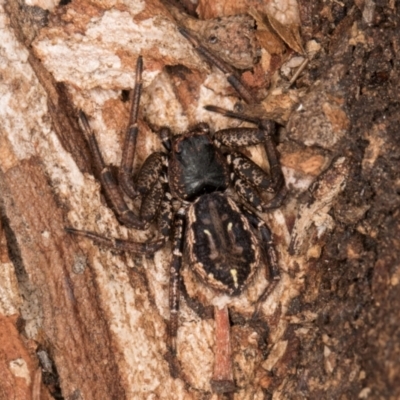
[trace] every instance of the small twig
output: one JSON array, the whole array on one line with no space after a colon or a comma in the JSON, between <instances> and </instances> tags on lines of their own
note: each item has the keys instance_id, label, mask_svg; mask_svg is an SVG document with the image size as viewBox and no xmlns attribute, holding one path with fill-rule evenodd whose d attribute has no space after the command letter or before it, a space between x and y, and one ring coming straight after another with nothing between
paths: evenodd
<instances>
[{"instance_id":1,"label":"small twig","mask_svg":"<svg viewBox=\"0 0 400 400\"><path fill-rule=\"evenodd\" d=\"M289 87L291 87L297 79L299 76L303 71L307 65L309 61L309 60L307 57L300 65L294 74L289 82Z\"/></svg>"},{"instance_id":2,"label":"small twig","mask_svg":"<svg viewBox=\"0 0 400 400\"><path fill-rule=\"evenodd\" d=\"M41 394L42 374L42 370L40 367L36 369L34 373L32 387L32 400L39 400L42 398Z\"/></svg>"},{"instance_id":3,"label":"small twig","mask_svg":"<svg viewBox=\"0 0 400 400\"><path fill-rule=\"evenodd\" d=\"M216 393L223 393L235 391L235 386L233 378L232 361L229 318L227 305L221 309L215 306L214 308L215 330L215 361L213 375L211 382L212 390Z\"/></svg>"}]
</instances>

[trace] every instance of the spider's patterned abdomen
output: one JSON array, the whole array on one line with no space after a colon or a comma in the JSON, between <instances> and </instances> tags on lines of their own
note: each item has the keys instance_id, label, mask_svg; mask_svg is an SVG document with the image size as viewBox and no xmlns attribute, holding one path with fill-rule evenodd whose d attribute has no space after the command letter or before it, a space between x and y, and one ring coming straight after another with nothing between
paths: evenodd
<instances>
[{"instance_id":1,"label":"spider's patterned abdomen","mask_svg":"<svg viewBox=\"0 0 400 400\"><path fill-rule=\"evenodd\" d=\"M203 282L217 290L232 295L239 294L251 280L257 268L260 256L257 240L248 221L243 215L237 205L228 197L219 191L199 197L189 208L187 215L187 246L191 267Z\"/></svg>"},{"instance_id":2,"label":"spider's patterned abdomen","mask_svg":"<svg viewBox=\"0 0 400 400\"><path fill-rule=\"evenodd\" d=\"M182 136L175 141L170 164L170 169L174 178L170 182L172 190L180 198L191 201L204 194L211 193L215 191L222 191L226 189L229 183L229 172L228 167L224 158L219 151L213 144L209 136L203 133L193 132L193 133Z\"/></svg>"}]
</instances>

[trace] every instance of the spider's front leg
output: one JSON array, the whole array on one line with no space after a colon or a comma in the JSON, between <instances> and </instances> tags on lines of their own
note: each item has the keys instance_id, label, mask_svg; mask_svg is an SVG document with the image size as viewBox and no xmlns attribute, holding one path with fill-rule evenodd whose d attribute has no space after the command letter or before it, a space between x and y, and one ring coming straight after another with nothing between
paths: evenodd
<instances>
[{"instance_id":1,"label":"spider's front leg","mask_svg":"<svg viewBox=\"0 0 400 400\"><path fill-rule=\"evenodd\" d=\"M171 213L171 196L168 192L167 169L168 162L166 154L160 152L154 153L146 159L139 173L136 186L133 185L132 176L138 129L137 120L142 84L142 59L140 56L137 62L135 87L132 93L131 111L125 139L123 152L119 174L119 185L112 173L110 167L106 165L96 139L85 114L81 111L79 115L93 158L94 165L99 177L106 196L110 201L119 221L128 227L143 230L147 229L149 225L159 213L159 226L161 234L161 238L152 242L144 243L139 243L117 239L111 239L100 236L93 232L77 230L72 228L67 228L68 232L88 237L101 245L132 252L150 254L161 248L169 236ZM122 191L132 198L140 196L142 200L139 215L130 210L123 196Z\"/></svg>"},{"instance_id":2,"label":"spider's front leg","mask_svg":"<svg viewBox=\"0 0 400 400\"><path fill-rule=\"evenodd\" d=\"M139 55L137 62L135 80L135 86L132 93L131 103L130 116L124 142L121 163L119 171L119 184L124 191L129 197L134 198L137 196L137 192L132 184L133 164L135 154L138 131L137 119L142 89L142 76L143 66L142 57Z\"/></svg>"},{"instance_id":3,"label":"spider's front leg","mask_svg":"<svg viewBox=\"0 0 400 400\"><path fill-rule=\"evenodd\" d=\"M257 124L258 128L230 128L217 131L214 135L214 139L217 144L233 148L263 144L268 158L270 169L270 177L257 165L239 152L235 151L228 156L227 159L231 166L233 171L233 179L236 191L242 199L260 212L264 212L270 209L279 207L284 199L287 191L286 188L284 178L275 145L271 137L274 130L275 125L272 121L260 120L214 106L206 106L207 110L220 113L226 116L247 121ZM258 190L276 193L271 201L266 204L259 194Z\"/></svg>"},{"instance_id":4,"label":"spider's front leg","mask_svg":"<svg viewBox=\"0 0 400 400\"><path fill-rule=\"evenodd\" d=\"M240 96L246 103L251 104L255 103L255 99L249 90L233 68L205 47L201 43L196 37L196 36L183 27L178 27L179 31L193 46L197 52L209 62L217 67L225 75L227 80Z\"/></svg>"},{"instance_id":5,"label":"spider's front leg","mask_svg":"<svg viewBox=\"0 0 400 400\"><path fill-rule=\"evenodd\" d=\"M119 186L112 173L110 167L106 165L98 145L97 140L90 126L86 115L81 111L79 115L84 131L89 146L92 154L95 167L99 175L102 186L109 200L120 221L128 227L142 230L147 229L149 222L149 218L142 218L134 214L128 207L123 197ZM122 190L132 198L137 197L138 193L131 182L133 169L133 163L136 147L136 142L138 131L137 121L140 99L142 83L142 59L140 56L137 62L135 87L133 91L130 116L125 138L120 170L119 177ZM163 167L161 162L157 163L153 163L152 167L156 169L154 176L160 176ZM160 185L153 190L153 195L161 201L160 193L161 189ZM155 185L155 180L150 178L150 183Z\"/></svg>"}]
</instances>

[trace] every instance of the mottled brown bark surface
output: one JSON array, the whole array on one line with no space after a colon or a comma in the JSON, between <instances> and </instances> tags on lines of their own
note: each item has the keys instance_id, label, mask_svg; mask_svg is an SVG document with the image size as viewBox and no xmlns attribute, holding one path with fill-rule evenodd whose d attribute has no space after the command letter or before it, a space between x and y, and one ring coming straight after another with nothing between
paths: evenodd
<instances>
[{"instance_id":1,"label":"mottled brown bark surface","mask_svg":"<svg viewBox=\"0 0 400 400\"><path fill-rule=\"evenodd\" d=\"M304 174L310 183L319 178L309 191L290 186L291 193L282 212L288 234L277 221L280 214L266 217L274 232L282 269L282 281L264 307L259 320L252 320L251 307L239 300L231 306L231 341L235 382L238 388L234 399L400 399L400 76L400 22L398 4L392 0L300 2L303 42L313 39L322 47L291 89L275 96L281 109L270 113L286 125L279 138L281 158L286 174ZM152 260L110 252L66 234L63 227L72 225L144 241L150 234L131 233L119 228L91 174L90 156L74 115L78 107L97 109L88 99L94 93L122 88L120 81L85 87L92 94L81 94L86 81L59 82L43 67L30 46L40 28L48 26L46 12L21 8L18 2L10 1L1 23L27 48L12 55L0 54L11 62L1 72L8 91L16 98L12 106L13 122L0 121L0 203L1 209L0 256L2 281L0 327L0 399L76 399L213 398L209 386L213 364L213 323L201 310L184 301L178 340L178 361L172 361L165 346L168 292L166 270L171 251L168 247ZM178 60L162 56L150 48L144 55L152 72L172 64L166 70L190 122L194 117L193 107L208 68L192 57ZM120 132L127 117L127 102L118 97L105 101L102 113L106 125ZM68 6L72 13L81 10L73 32L85 32L87 20L104 12L101 6L75 2ZM58 372L38 380L39 363L35 352L41 348L48 353ZM54 30L66 26L67 38L74 20L61 6L49 17ZM140 119L139 160L158 147L156 138L144 143L143 138L153 135ZM150 1L138 21L160 12L167 21L172 17L157 1ZM281 58L281 50L270 57L273 73ZM118 51L127 66L134 65L132 55ZM20 72L20 65L30 66L32 72ZM114 155L104 150L109 161L115 164ZM188 278L188 293L197 292ZM263 84L273 76L271 71L264 74ZM104 135L104 148L113 141ZM200 8L211 12L204 0ZM322 234L317 229L330 225ZM122 142L119 133L111 137Z\"/></svg>"},{"instance_id":2,"label":"mottled brown bark surface","mask_svg":"<svg viewBox=\"0 0 400 400\"><path fill-rule=\"evenodd\" d=\"M382 1L373 3L374 7L371 19L366 22L358 8L351 2L316 4L312 6L313 36L319 39L324 49L324 54L309 65L306 74L297 84L318 81L329 83L332 78L332 70L338 67L342 70L337 86L342 93L351 127L348 135L342 139L334 153L347 156L352 163L348 184L330 213L337 222L335 230L329 238L320 258L307 273L304 292L292 302L290 313L295 318L310 312L314 316L307 326L308 332L301 341L294 374L287 378L288 382L283 398L299 398L303 395L308 398L352 399L356 398L395 399L400 396L399 376L400 372L400 325L398 317L400 310L399 230L400 226L400 171L399 167L400 145L399 127L400 105L400 40L398 3ZM360 36L354 37L352 33L356 27Z\"/></svg>"},{"instance_id":3,"label":"mottled brown bark surface","mask_svg":"<svg viewBox=\"0 0 400 400\"><path fill-rule=\"evenodd\" d=\"M22 287L21 293L32 306L28 318L36 318L40 327L43 345L50 344L48 348L59 373L66 376L66 385L63 390L81 397L84 392L90 393L93 397L121 398L124 394L116 376L115 364L111 355L112 347L108 335L108 329L96 299L96 290L89 268L82 274L71 274L70 267L76 263L76 251L70 239L63 229L63 218L47 180L37 160L32 159L8 170L6 174L2 174L1 190L5 214L4 221L11 259L17 267L19 283Z\"/></svg>"}]
</instances>

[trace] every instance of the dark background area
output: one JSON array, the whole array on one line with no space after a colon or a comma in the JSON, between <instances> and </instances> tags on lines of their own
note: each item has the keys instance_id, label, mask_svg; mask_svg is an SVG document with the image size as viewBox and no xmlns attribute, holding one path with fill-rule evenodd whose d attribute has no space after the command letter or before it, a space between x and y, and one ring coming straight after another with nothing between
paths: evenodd
<instances>
[{"instance_id":1,"label":"dark background area","mask_svg":"<svg viewBox=\"0 0 400 400\"><path fill-rule=\"evenodd\" d=\"M330 213L337 224L325 247L321 258L307 276L304 294L292 302L292 314L311 310L317 316L308 333L307 339L301 343L295 371L283 398L338 399L396 399L400 397L400 261L400 131L400 29L398 10L391 8L388 1L376 1L371 24L365 22L359 9L351 1L337 2L321 1L302 5L308 8L310 26L303 28L322 43L323 50L308 68L303 79L313 82L320 80L329 85L331 68L341 66L341 77L337 84L346 101L345 108L351 122L350 131L335 151L339 155L345 155L351 162L351 173L346 187ZM364 38L358 43L348 43L356 23ZM328 377L324 371L324 364L329 358L334 372ZM366 162L371 156L375 162ZM330 15L325 14L327 9L331 11Z\"/></svg>"}]
</instances>

